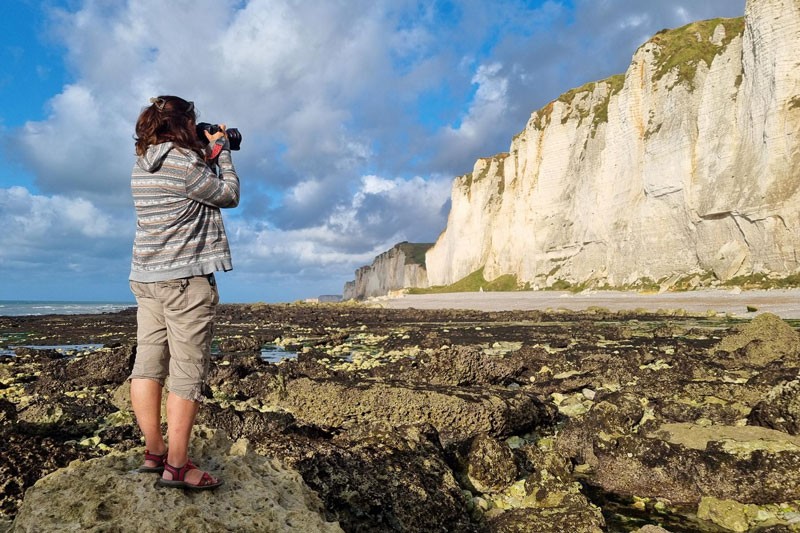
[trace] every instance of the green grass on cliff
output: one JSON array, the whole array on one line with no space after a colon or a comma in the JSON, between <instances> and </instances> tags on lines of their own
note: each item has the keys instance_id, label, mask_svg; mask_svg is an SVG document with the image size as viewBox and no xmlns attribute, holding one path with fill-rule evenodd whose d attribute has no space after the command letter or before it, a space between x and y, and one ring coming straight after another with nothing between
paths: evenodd
<instances>
[{"instance_id":1,"label":"green grass on cliff","mask_svg":"<svg viewBox=\"0 0 800 533\"><path fill-rule=\"evenodd\" d=\"M619 92L623 88L625 79L624 74L619 74L600 81L587 83L580 87L572 89L561 95L557 100L572 108L562 119L562 124L577 114L579 125L588 117L592 117L592 132L593 136L599 124L608 122L608 108L611 97ZM607 90L601 98L583 105L576 104L576 100L579 95L586 94L592 95L599 85L607 85ZM540 127L543 116L548 124L552 110L552 105L541 110L538 119ZM548 114L546 118L543 113L546 109Z\"/></svg>"},{"instance_id":2,"label":"green grass on cliff","mask_svg":"<svg viewBox=\"0 0 800 533\"><path fill-rule=\"evenodd\" d=\"M660 31L642 46L647 46L652 43L659 46L654 81L658 81L671 71L677 68L678 77L675 84L685 83L693 90L693 82L698 66L701 61L710 66L714 58L723 51L734 38L743 34L744 28L744 18L719 18L703 21L695 22L673 30L665 29ZM609 87L606 97L590 106L577 109L579 122L592 115L592 132L596 131L598 125L608 121L608 106L610 97L622 90L625 78L624 74L619 74L600 81L591 82L570 90L537 111L534 120L534 127L539 130L546 128L551 122L554 102L561 102L574 107L577 95L593 92L598 84L607 83ZM721 24L725 27L725 36L719 46L710 42L716 28Z\"/></svg>"},{"instance_id":3,"label":"green grass on cliff","mask_svg":"<svg viewBox=\"0 0 800 533\"><path fill-rule=\"evenodd\" d=\"M426 253L433 245L433 243L414 243L404 242L397 245L404 254L405 256L405 264L415 264L425 266L426 264L425 259Z\"/></svg>"},{"instance_id":4,"label":"green grass on cliff","mask_svg":"<svg viewBox=\"0 0 800 533\"><path fill-rule=\"evenodd\" d=\"M703 21L695 22L674 30L662 30L642 46L647 46L652 43L658 45L656 69L654 76L654 81L658 81L673 70L677 68L677 77L676 84L685 84L692 90L697 68L702 60L709 68L715 56L722 52L734 38L743 34L744 28L744 17L737 18L720 18ZM725 35L720 46L713 44L710 40L719 24L725 27Z\"/></svg>"},{"instance_id":5,"label":"green grass on cliff","mask_svg":"<svg viewBox=\"0 0 800 533\"><path fill-rule=\"evenodd\" d=\"M780 278L774 278L762 273L757 273L744 276L737 276L723 283L725 287L739 287L743 289L774 289L795 288L800 287L800 274L794 274Z\"/></svg>"},{"instance_id":6,"label":"green grass on cliff","mask_svg":"<svg viewBox=\"0 0 800 533\"><path fill-rule=\"evenodd\" d=\"M491 281L487 281L484 276L484 267L457 281L451 285L441 286L436 286L428 288L415 288L409 289L409 294L435 294L457 292L477 292L481 290L489 292L504 292L521 290L516 276L508 274L499 277Z\"/></svg>"}]
</instances>

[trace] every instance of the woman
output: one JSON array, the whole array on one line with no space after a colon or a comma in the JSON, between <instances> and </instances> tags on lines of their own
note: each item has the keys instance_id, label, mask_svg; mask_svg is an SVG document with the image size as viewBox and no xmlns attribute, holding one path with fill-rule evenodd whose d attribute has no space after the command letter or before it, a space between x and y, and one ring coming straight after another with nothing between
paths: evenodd
<instances>
[{"instance_id":1,"label":"woman","mask_svg":"<svg viewBox=\"0 0 800 533\"><path fill-rule=\"evenodd\" d=\"M194 466L187 455L192 427L203 395L209 365L214 316L219 298L214 276L215 271L232 269L230 252L219 208L237 207L239 200L239 180L232 162L224 125L214 135L204 132L209 144L200 141L196 131L196 117L193 103L175 96L161 96L150 100L152 104L143 110L136 123L136 162L133 168L131 184L137 219L130 277L131 289L137 300L137 352L131 376L131 403L146 444L145 461L139 471L163 473L157 484L162 486L199 490L214 489L223 482ZM161 431L161 393L167 374L169 378L169 393L166 404L168 449Z\"/></svg>"}]
</instances>

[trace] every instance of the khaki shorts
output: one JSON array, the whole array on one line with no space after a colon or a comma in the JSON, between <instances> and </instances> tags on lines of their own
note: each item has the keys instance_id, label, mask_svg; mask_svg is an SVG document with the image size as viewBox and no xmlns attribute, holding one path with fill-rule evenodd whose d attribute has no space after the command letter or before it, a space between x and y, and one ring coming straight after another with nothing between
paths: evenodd
<instances>
[{"instance_id":1,"label":"khaki shorts","mask_svg":"<svg viewBox=\"0 0 800 533\"><path fill-rule=\"evenodd\" d=\"M164 384L165 378L169 375L169 390L184 399L201 402L209 367L214 318L219 297L213 274L208 276L202 276L158 282L146 283L131 281L130 286L138 304L137 319L137 348L134 366L129 379L149 379Z\"/></svg>"}]
</instances>

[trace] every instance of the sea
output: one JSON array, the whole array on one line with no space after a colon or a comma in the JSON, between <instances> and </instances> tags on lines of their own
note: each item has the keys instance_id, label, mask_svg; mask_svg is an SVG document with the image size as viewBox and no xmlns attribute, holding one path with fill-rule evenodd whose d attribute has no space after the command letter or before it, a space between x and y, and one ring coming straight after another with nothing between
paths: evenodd
<instances>
[{"instance_id":1,"label":"sea","mask_svg":"<svg viewBox=\"0 0 800 533\"><path fill-rule=\"evenodd\" d=\"M57 314L63 315L82 314L96 314L120 311L135 306L135 302L103 302L81 301L37 301L15 300L0 300L0 316L23 316Z\"/></svg>"}]
</instances>

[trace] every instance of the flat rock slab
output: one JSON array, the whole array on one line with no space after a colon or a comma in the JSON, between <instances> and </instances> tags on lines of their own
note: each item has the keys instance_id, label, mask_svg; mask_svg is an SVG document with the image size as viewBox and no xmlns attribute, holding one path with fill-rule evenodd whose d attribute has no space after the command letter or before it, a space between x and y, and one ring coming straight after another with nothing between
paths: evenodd
<instances>
[{"instance_id":1,"label":"flat rock slab","mask_svg":"<svg viewBox=\"0 0 800 533\"><path fill-rule=\"evenodd\" d=\"M800 438L778 431L760 427L715 425L706 427L688 423L672 423L663 425L644 436L636 434L606 440L601 438L594 442L595 466L592 482L602 486L604 490L615 493L663 499L679 504L697 505L704 496L750 504L769 504L800 499Z\"/></svg>"},{"instance_id":2,"label":"flat rock slab","mask_svg":"<svg viewBox=\"0 0 800 533\"><path fill-rule=\"evenodd\" d=\"M286 384L285 389L271 393L263 399L270 404L289 410L299 419L316 425L332 427L350 427L361 424L387 424L393 426L429 423L437 429L444 445L457 441L462 441L482 433L500 437L529 429L550 419L554 410L530 393L487 388L475 389L456 387L361 381L356 383L314 380L301 377Z\"/></svg>"},{"instance_id":3,"label":"flat rock slab","mask_svg":"<svg viewBox=\"0 0 800 533\"><path fill-rule=\"evenodd\" d=\"M160 488L155 486L157 474L142 474L135 471L142 459L142 453L115 454L87 461L77 461L41 479L28 491L13 526L13 532L70 531L137 531L141 532L230 531L252 532L273 531L303 531L342 532L338 524L324 521L320 500L304 483L298 473L250 451L247 441L242 440L232 443L219 432L211 430L195 430L200 437L194 439L190 450L197 462L225 480L225 485L214 491L189 492L179 489Z\"/></svg>"}]
</instances>

